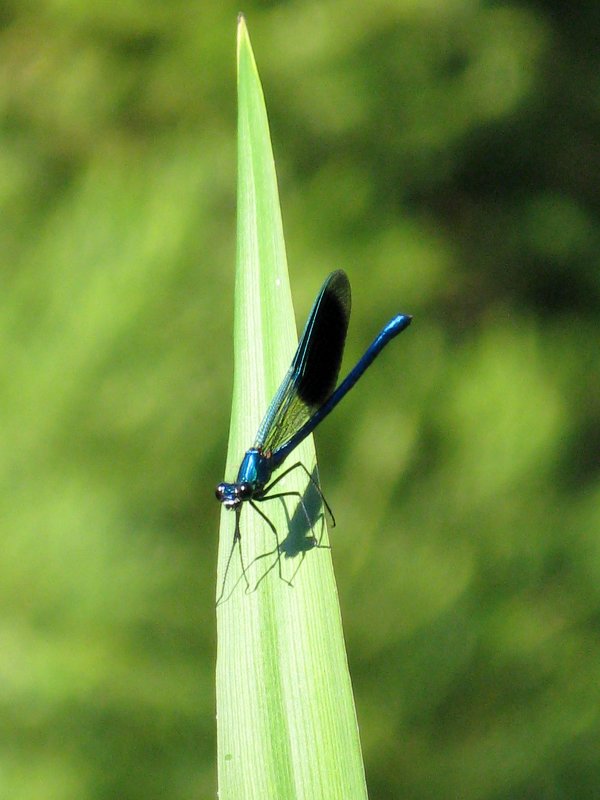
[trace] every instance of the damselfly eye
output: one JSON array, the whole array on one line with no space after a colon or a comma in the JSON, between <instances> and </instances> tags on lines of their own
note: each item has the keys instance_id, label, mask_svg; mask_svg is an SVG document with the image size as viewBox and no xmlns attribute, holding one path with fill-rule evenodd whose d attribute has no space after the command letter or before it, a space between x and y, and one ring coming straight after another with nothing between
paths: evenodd
<instances>
[{"instance_id":1,"label":"damselfly eye","mask_svg":"<svg viewBox=\"0 0 600 800\"><path fill-rule=\"evenodd\" d=\"M243 501L252 497L253 491L251 484L246 482L244 482L239 485L238 490L238 495Z\"/></svg>"},{"instance_id":2,"label":"damselfly eye","mask_svg":"<svg viewBox=\"0 0 600 800\"><path fill-rule=\"evenodd\" d=\"M216 488L215 493L217 500L222 501L224 496L224 486L223 484L219 484Z\"/></svg>"}]
</instances>

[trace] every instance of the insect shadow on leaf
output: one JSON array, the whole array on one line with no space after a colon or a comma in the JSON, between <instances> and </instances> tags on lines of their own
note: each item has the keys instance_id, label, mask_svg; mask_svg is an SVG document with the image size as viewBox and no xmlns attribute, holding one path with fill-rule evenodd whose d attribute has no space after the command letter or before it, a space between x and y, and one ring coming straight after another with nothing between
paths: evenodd
<instances>
[{"instance_id":1,"label":"insect shadow on leaf","mask_svg":"<svg viewBox=\"0 0 600 800\"><path fill-rule=\"evenodd\" d=\"M335 517L320 488L318 478L318 472L316 464L311 474L303 465L294 465L281 476L297 466L302 466L310 479L303 493L298 495L299 500L293 515L290 517L286 500L288 493L275 496L266 496L261 502L277 499L282 503L287 522L287 535L282 540L273 522L252 501L252 506L266 522L275 539L275 547L253 558L249 564L245 566L241 547L242 543L239 534L239 514L236 514L236 533L227 562L217 606L225 602L230 598L240 582L244 581L246 585L245 593L250 594L256 591L260 585L276 567L281 580L291 586L303 562L307 552L313 549L329 549L329 545L321 544L325 528L324 508L330 516L332 527L335 527ZM239 549L241 573L226 594L226 584L236 545ZM248 573L258 564L274 556L273 561L251 587ZM299 555L301 559L288 580L283 573L281 558L292 559ZM315 535L315 529L321 521L321 529L318 536Z\"/></svg>"}]
</instances>

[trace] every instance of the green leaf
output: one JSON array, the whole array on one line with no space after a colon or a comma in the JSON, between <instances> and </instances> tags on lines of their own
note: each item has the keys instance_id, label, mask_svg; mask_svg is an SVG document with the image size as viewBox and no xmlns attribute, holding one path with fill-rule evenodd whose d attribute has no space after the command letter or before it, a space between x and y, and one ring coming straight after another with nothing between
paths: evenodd
<instances>
[{"instance_id":1,"label":"green leaf","mask_svg":"<svg viewBox=\"0 0 600 800\"><path fill-rule=\"evenodd\" d=\"M224 598L217 608L218 637L217 684L219 800L251 800L309 798L313 800L356 800L367 797L357 724L325 524L322 514L312 526L323 547L301 547L308 539L296 540L296 556L278 558L275 537L261 517L249 506L241 513L242 553L250 588L247 592L237 549L230 560L236 514L223 508L221 520L217 596L226 580ZM238 231L235 291L234 390L226 479L234 480L245 450L252 444L263 415L291 361L297 341L289 283L274 163L262 90L244 19L240 16L238 28ZM286 509L279 499L263 506L283 540L304 529L304 536L312 536L300 509L286 497ZM317 468L312 437L297 448L286 467L299 460L311 471ZM286 491L306 492L309 482L300 468L281 481Z\"/></svg>"}]
</instances>

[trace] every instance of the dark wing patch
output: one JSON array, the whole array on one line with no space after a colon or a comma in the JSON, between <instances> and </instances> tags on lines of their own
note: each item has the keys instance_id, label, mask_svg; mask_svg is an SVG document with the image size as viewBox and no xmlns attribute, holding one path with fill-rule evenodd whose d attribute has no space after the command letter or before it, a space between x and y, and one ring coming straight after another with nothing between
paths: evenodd
<instances>
[{"instance_id":1,"label":"dark wing patch","mask_svg":"<svg viewBox=\"0 0 600 800\"><path fill-rule=\"evenodd\" d=\"M293 436L328 398L335 388L341 364L351 308L351 294L349 280L342 269L331 273L325 281L312 307L292 363L261 424L256 439L255 446L271 451L276 450Z\"/></svg>"},{"instance_id":2,"label":"dark wing patch","mask_svg":"<svg viewBox=\"0 0 600 800\"><path fill-rule=\"evenodd\" d=\"M318 407L329 397L336 385L341 364L350 314L351 298L349 281L344 272L340 270L331 274L325 284L310 316L301 343L306 338L305 347L299 347L292 366L299 376L297 387L299 398L309 406Z\"/></svg>"}]
</instances>

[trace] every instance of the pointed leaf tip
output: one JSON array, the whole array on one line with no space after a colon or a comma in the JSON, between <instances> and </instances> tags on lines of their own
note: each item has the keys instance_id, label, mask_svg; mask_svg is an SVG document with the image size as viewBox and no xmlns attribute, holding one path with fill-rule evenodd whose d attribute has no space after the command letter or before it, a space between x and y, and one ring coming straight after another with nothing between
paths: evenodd
<instances>
[{"instance_id":1,"label":"pointed leaf tip","mask_svg":"<svg viewBox=\"0 0 600 800\"><path fill-rule=\"evenodd\" d=\"M244 12L239 11L237 19L237 46L238 60L239 56L240 50L243 40L249 41L249 36L247 27L246 22L246 18Z\"/></svg>"}]
</instances>

